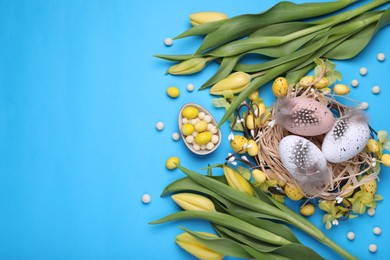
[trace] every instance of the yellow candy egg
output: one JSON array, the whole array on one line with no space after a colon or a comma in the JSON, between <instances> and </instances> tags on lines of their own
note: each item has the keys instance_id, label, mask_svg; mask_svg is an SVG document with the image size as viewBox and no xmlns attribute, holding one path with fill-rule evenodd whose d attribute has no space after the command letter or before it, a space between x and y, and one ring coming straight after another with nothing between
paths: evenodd
<instances>
[{"instance_id":1,"label":"yellow candy egg","mask_svg":"<svg viewBox=\"0 0 390 260\"><path fill-rule=\"evenodd\" d=\"M259 149L257 143L253 140L249 140L247 149L247 153L251 156L257 156L259 151Z\"/></svg>"},{"instance_id":2,"label":"yellow candy egg","mask_svg":"<svg viewBox=\"0 0 390 260\"><path fill-rule=\"evenodd\" d=\"M324 77L322 78L318 81L318 82L313 85L313 87L319 89L327 87L329 84L329 82L328 78Z\"/></svg>"},{"instance_id":3,"label":"yellow candy egg","mask_svg":"<svg viewBox=\"0 0 390 260\"><path fill-rule=\"evenodd\" d=\"M188 119L193 119L197 117L199 113L199 110L197 108L189 106L190 107L185 107L182 111L182 116Z\"/></svg>"},{"instance_id":4,"label":"yellow candy egg","mask_svg":"<svg viewBox=\"0 0 390 260\"><path fill-rule=\"evenodd\" d=\"M252 175L255 181L256 182L260 184L265 182L266 180L266 176L264 172L258 169L254 169L252 172Z\"/></svg>"},{"instance_id":5,"label":"yellow candy egg","mask_svg":"<svg viewBox=\"0 0 390 260\"><path fill-rule=\"evenodd\" d=\"M350 88L347 86L343 84L336 84L333 89L335 93L335 94L340 95L345 95L349 93L350 92Z\"/></svg>"},{"instance_id":6,"label":"yellow candy egg","mask_svg":"<svg viewBox=\"0 0 390 260\"><path fill-rule=\"evenodd\" d=\"M177 98L180 94L180 92L178 88L176 87L170 86L172 87L168 87L167 90L167 95L172 98Z\"/></svg>"},{"instance_id":7,"label":"yellow candy egg","mask_svg":"<svg viewBox=\"0 0 390 260\"><path fill-rule=\"evenodd\" d=\"M195 136L195 140L194 138L196 144L201 145L205 145L211 141L212 135L210 132L202 132Z\"/></svg>"},{"instance_id":8,"label":"yellow candy egg","mask_svg":"<svg viewBox=\"0 0 390 260\"><path fill-rule=\"evenodd\" d=\"M299 86L303 88L307 88L310 84L314 82L315 78L313 76L309 75L310 76L306 76L302 78L301 79L298 84L299 84Z\"/></svg>"},{"instance_id":9,"label":"yellow candy egg","mask_svg":"<svg viewBox=\"0 0 390 260\"><path fill-rule=\"evenodd\" d=\"M310 216L314 214L315 212L315 206L312 204L309 203L300 208L300 213L305 216Z\"/></svg>"},{"instance_id":10,"label":"yellow candy egg","mask_svg":"<svg viewBox=\"0 0 390 260\"><path fill-rule=\"evenodd\" d=\"M366 192L371 194L375 194L377 190L377 183L375 179L372 180L368 182L363 184L363 187Z\"/></svg>"},{"instance_id":11,"label":"yellow candy egg","mask_svg":"<svg viewBox=\"0 0 390 260\"><path fill-rule=\"evenodd\" d=\"M197 122L194 127L197 132L200 133L206 131L208 126L207 122L203 120L202 120L198 122Z\"/></svg>"},{"instance_id":12,"label":"yellow candy egg","mask_svg":"<svg viewBox=\"0 0 390 260\"><path fill-rule=\"evenodd\" d=\"M369 140L367 144L367 149L372 153L377 153L381 150L380 149L378 142L374 139L369 139Z\"/></svg>"},{"instance_id":13,"label":"yellow candy egg","mask_svg":"<svg viewBox=\"0 0 390 260\"><path fill-rule=\"evenodd\" d=\"M191 124L186 123L188 124L183 124L181 131L182 131L183 135L187 136L192 134L195 130L193 125Z\"/></svg>"}]
</instances>

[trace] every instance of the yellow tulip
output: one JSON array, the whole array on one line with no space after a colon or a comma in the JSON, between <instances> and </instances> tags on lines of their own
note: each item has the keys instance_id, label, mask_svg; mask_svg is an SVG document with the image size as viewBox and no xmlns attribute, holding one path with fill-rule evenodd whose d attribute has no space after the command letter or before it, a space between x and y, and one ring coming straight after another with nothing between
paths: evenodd
<instances>
[{"instance_id":1,"label":"yellow tulip","mask_svg":"<svg viewBox=\"0 0 390 260\"><path fill-rule=\"evenodd\" d=\"M176 243L187 252L200 259L219 260L223 259L223 255L207 247L198 240L193 236L188 233L182 233L176 237ZM204 232L199 232L200 234L212 237L217 237L216 235Z\"/></svg>"},{"instance_id":2,"label":"yellow tulip","mask_svg":"<svg viewBox=\"0 0 390 260\"><path fill-rule=\"evenodd\" d=\"M253 190L251 186L247 180L241 175L233 169L230 167L224 164L223 168L224 174L227 180L229 186L233 187L237 190L244 192L252 196L253 196Z\"/></svg>"},{"instance_id":3,"label":"yellow tulip","mask_svg":"<svg viewBox=\"0 0 390 260\"><path fill-rule=\"evenodd\" d=\"M203 196L197 194L191 193L180 193L171 196L174 201L182 208L185 210L209 211L216 211L213 202L209 199Z\"/></svg>"},{"instance_id":4,"label":"yellow tulip","mask_svg":"<svg viewBox=\"0 0 390 260\"><path fill-rule=\"evenodd\" d=\"M236 72L231 74L227 77L218 82L214 85L212 87L210 90L210 94L215 95L223 95L224 92L229 90L234 94L238 93L244 90L249 84L251 80L251 76L248 74L244 72Z\"/></svg>"},{"instance_id":5,"label":"yellow tulip","mask_svg":"<svg viewBox=\"0 0 390 260\"><path fill-rule=\"evenodd\" d=\"M205 67L206 63L206 59L202 58L191 58L193 59L186 60L178 64L172 66L168 69L168 73L170 74L177 75L185 75L192 74L196 73L200 71Z\"/></svg>"},{"instance_id":6,"label":"yellow tulip","mask_svg":"<svg viewBox=\"0 0 390 260\"><path fill-rule=\"evenodd\" d=\"M197 25L215 21L224 20L228 18L226 14L218 12L196 12L198 13L191 14L190 17L190 21L191 25L195 26Z\"/></svg>"}]
</instances>

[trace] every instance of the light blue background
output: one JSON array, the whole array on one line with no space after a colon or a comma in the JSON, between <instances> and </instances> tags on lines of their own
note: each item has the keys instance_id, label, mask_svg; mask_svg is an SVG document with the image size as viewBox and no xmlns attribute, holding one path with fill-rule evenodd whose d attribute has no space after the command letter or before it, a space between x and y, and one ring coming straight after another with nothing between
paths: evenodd
<instances>
[{"instance_id":1,"label":"light blue background","mask_svg":"<svg viewBox=\"0 0 390 260\"><path fill-rule=\"evenodd\" d=\"M267 9L279 1L235 0L180 0L46 1L1 0L0 5L0 259L192 259L174 243L175 236L181 232L176 226L181 225L194 230L211 230L206 223L195 221L184 221L155 226L146 224L179 209L170 199L158 197L165 186L183 175L179 172L165 170L165 160L172 155L180 156L183 166L198 170L209 164L222 162L229 151L227 139L213 155L202 157L193 156L181 142L174 142L170 135L177 130L176 120L178 111L185 102L196 102L211 110L218 120L222 117L224 111L213 109L207 91L190 93L185 90L187 83L193 83L197 88L218 68L214 64L194 77L176 77L164 75L169 63L153 58L155 53L191 53L200 43L200 37L176 41L170 48L163 45L165 37L173 37L189 27L188 14L200 11L220 11L232 16L245 13L256 13ZM384 52L390 56L390 27L379 33L363 53L351 61L337 63L346 83L356 78L361 84L348 96L368 103L372 127L390 130L389 103L389 60L381 63L376 60L376 53ZM376 217L363 216L343 223L325 233L361 259L383 259L390 254L388 217L389 213L389 168L381 173L378 192L386 198L379 204ZM305 235L298 233L302 241L329 259L338 259L337 255ZM176 100L168 99L164 90L171 85L179 87L183 94ZM266 86L261 91L268 105L272 103L270 87ZM141 195L148 192L153 198L149 205L142 204ZM370 254L367 249L369 243L376 243L379 247L377 254ZM156 121L163 121L166 127L161 133L155 130ZM370 72L364 78L358 74L360 66L366 66ZM348 231L356 232L356 241L350 242L345 238ZM382 90L379 95L372 95L371 90L372 85L380 85ZM380 237L373 236L372 229L379 225L383 232ZM309 219L320 227L320 212ZM222 129L225 138L229 132L225 125Z\"/></svg>"}]
</instances>

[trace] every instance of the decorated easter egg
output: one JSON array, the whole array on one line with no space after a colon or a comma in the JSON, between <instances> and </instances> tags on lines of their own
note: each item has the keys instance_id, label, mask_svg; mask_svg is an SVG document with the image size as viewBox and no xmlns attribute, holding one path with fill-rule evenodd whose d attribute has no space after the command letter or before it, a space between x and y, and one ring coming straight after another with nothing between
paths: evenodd
<instances>
[{"instance_id":1,"label":"decorated easter egg","mask_svg":"<svg viewBox=\"0 0 390 260\"><path fill-rule=\"evenodd\" d=\"M319 148L312 142L302 137L294 135L289 135L282 139L279 144L279 153L282 164L295 180L303 192L308 195L314 196L323 190L331 181L331 172L328 167L326 159Z\"/></svg>"},{"instance_id":2,"label":"decorated easter egg","mask_svg":"<svg viewBox=\"0 0 390 260\"><path fill-rule=\"evenodd\" d=\"M355 111L337 120L333 127L326 135L323 141L322 147L322 151L327 161L334 163L338 163L346 161L353 158L357 155L364 149L370 138L370 130L369 126L367 122L367 118L360 112Z\"/></svg>"},{"instance_id":3,"label":"decorated easter egg","mask_svg":"<svg viewBox=\"0 0 390 260\"><path fill-rule=\"evenodd\" d=\"M286 98L278 100L276 104L275 114L274 115L277 123L281 125L287 130L292 133L303 136L314 136L323 134L329 131L334 126L335 119L331 111L323 104L314 99L303 97L297 97L293 98Z\"/></svg>"}]
</instances>

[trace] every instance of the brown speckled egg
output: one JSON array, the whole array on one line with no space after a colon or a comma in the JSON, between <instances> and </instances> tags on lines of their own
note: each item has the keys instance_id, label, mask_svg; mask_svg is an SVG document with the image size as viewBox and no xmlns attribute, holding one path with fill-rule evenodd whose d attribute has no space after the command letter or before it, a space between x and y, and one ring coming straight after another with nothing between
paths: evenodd
<instances>
[{"instance_id":1,"label":"brown speckled egg","mask_svg":"<svg viewBox=\"0 0 390 260\"><path fill-rule=\"evenodd\" d=\"M276 105L275 118L277 123L281 125L287 130L292 133L303 136L314 136L326 133L334 126L335 119L331 111L323 104L313 99L304 97L298 97L294 98L285 98L278 101Z\"/></svg>"}]
</instances>

